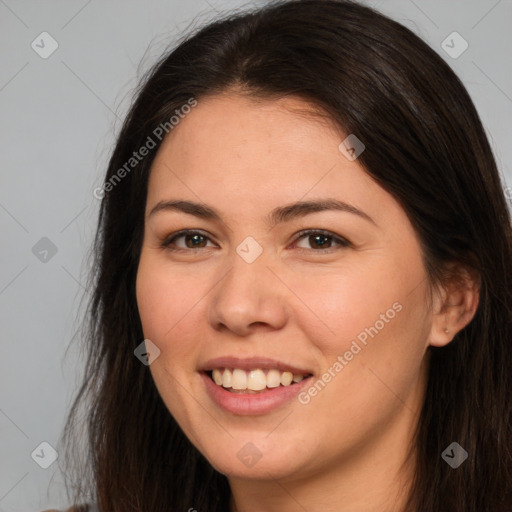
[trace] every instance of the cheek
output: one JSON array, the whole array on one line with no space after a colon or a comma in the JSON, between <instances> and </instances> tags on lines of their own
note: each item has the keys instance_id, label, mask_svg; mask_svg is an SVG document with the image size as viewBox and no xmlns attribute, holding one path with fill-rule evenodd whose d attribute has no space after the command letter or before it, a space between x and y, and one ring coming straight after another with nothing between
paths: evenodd
<instances>
[{"instance_id":1,"label":"cheek","mask_svg":"<svg viewBox=\"0 0 512 512\"><path fill-rule=\"evenodd\" d=\"M180 278L180 274L156 258L146 257L143 252L137 273L136 288L137 304L145 336L154 338L163 342L168 338L172 338L173 332L187 324L188 315L193 314L194 305L207 293L205 281L199 279L195 280L189 275Z\"/></svg>"},{"instance_id":2,"label":"cheek","mask_svg":"<svg viewBox=\"0 0 512 512\"><path fill-rule=\"evenodd\" d=\"M142 258L137 275L136 288L137 305L145 337L155 341L162 338L162 333L167 323L165 312L169 309L170 295L166 289L165 283L160 279L154 270L149 270L149 266L145 266Z\"/></svg>"},{"instance_id":3,"label":"cheek","mask_svg":"<svg viewBox=\"0 0 512 512\"><path fill-rule=\"evenodd\" d=\"M136 283L136 293L138 309L143 329L144 337L157 345L160 350L160 355L149 367L154 382L162 399L173 416L185 428L193 422L190 418L188 407L190 396L186 390L192 389L194 376L189 369L195 364L197 348L197 319L193 316L199 311L193 307L204 294L200 288L199 281L196 288L191 282L190 277L180 280L179 275L157 259L142 253ZM195 291L189 294L189 289Z\"/></svg>"},{"instance_id":4,"label":"cheek","mask_svg":"<svg viewBox=\"0 0 512 512\"><path fill-rule=\"evenodd\" d=\"M399 323L406 289L403 278L398 278L390 265L389 271L383 271L382 261L374 262L370 261L366 264L343 269L334 269L330 273L316 274L314 278L306 279L298 275L293 282L289 281L290 287L301 302L298 306L295 319L311 341L319 344L320 351L332 358L349 350L352 340L368 341L378 333L390 331L390 325Z\"/></svg>"},{"instance_id":5,"label":"cheek","mask_svg":"<svg viewBox=\"0 0 512 512\"><path fill-rule=\"evenodd\" d=\"M307 333L307 339L313 344L323 364L325 379L332 379L333 384L328 384L333 394L327 393L318 402L329 408L329 400L335 400L335 395L341 393L351 396L344 405L338 405L346 413L346 405L370 404L375 412L384 404L394 400L394 393L400 396L406 395L419 377L429 325L425 299L426 280L421 262L415 253L404 263L403 259L393 258L368 260L365 265L350 268L327 275L317 275L314 280L297 279L294 284L296 293L310 309L300 308L304 312L296 317L302 331Z\"/></svg>"},{"instance_id":6,"label":"cheek","mask_svg":"<svg viewBox=\"0 0 512 512\"><path fill-rule=\"evenodd\" d=\"M177 307L182 304L176 297L176 286L171 285L157 262L151 262L149 258L145 257L143 251L137 273L136 288L137 305L145 340L149 339L160 348L160 356L150 367L152 374L163 360L176 360L170 356L173 349L168 342L172 335L179 317Z\"/></svg>"}]
</instances>

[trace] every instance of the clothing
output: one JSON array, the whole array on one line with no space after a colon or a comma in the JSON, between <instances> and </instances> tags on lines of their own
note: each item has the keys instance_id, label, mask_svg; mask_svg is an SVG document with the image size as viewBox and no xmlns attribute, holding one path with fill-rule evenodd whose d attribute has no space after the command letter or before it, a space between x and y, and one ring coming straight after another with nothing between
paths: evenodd
<instances>
[{"instance_id":1,"label":"clothing","mask_svg":"<svg viewBox=\"0 0 512 512\"><path fill-rule=\"evenodd\" d=\"M63 510L60 511L55 509L51 509L43 511L41 512L100 512L96 504L80 504L82 505L73 506L67 509Z\"/></svg>"}]
</instances>

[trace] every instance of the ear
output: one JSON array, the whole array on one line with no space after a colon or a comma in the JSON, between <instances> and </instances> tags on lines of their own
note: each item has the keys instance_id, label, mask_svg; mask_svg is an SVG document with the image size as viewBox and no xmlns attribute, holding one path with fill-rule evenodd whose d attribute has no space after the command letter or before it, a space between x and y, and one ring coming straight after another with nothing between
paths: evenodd
<instances>
[{"instance_id":1,"label":"ear","mask_svg":"<svg viewBox=\"0 0 512 512\"><path fill-rule=\"evenodd\" d=\"M432 324L428 342L430 346L442 347L451 342L455 335L470 323L474 316L478 307L480 291L480 280L478 274L473 270L456 263L448 265L449 278L435 290L432 312Z\"/></svg>"}]
</instances>

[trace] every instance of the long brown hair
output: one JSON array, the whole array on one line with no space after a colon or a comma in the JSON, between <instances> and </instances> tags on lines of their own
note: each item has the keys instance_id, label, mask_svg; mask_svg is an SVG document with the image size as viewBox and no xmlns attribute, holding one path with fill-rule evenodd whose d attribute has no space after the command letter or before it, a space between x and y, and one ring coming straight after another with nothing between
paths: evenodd
<instances>
[{"instance_id":1,"label":"long brown hair","mask_svg":"<svg viewBox=\"0 0 512 512\"><path fill-rule=\"evenodd\" d=\"M144 78L122 128L106 172L89 286L93 292L82 331L87 355L84 379L70 411L64 431L68 461L68 490L73 489L73 502L96 501L102 512L162 512L195 509L201 512L226 512L229 508L230 490L226 476L218 473L187 439L160 398L148 368L134 356L134 350L144 339L136 303L135 282L144 229L144 217L149 171L160 142L158 126L171 130L169 119L190 100L234 89L260 98L299 97L321 108L347 133L354 133L367 146L357 162L402 205L421 241L426 269L432 284L443 281L445 264L454 261L474 270L480 278L480 303L474 319L445 348L430 348L429 381L415 439L417 468L406 511L416 512L510 512L512 505L512 250L511 220L497 166L477 111L461 81L439 55L410 30L370 8L345 0L274 1L262 8L227 16L197 30L161 59ZM455 470L441 458L442 452L455 440L469 453L468 459ZM132 162L133 152L147 144L150 137L156 146L137 163Z\"/></svg>"}]
</instances>

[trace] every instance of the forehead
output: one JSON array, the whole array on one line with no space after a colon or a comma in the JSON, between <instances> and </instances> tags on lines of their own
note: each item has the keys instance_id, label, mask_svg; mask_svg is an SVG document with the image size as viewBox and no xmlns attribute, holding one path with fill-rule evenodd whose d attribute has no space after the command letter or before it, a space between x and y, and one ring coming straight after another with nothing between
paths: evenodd
<instances>
[{"instance_id":1,"label":"forehead","mask_svg":"<svg viewBox=\"0 0 512 512\"><path fill-rule=\"evenodd\" d=\"M338 148L346 135L329 118L308 114L309 105L298 100L264 101L257 102L241 97L218 96L200 100L195 108L183 118L164 140L154 160L150 175L146 205L146 218L158 203L180 201L200 203L217 212L224 225L235 228L257 230L267 225L272 213L288 205L303 201L323 201L329 199L342 202L363 212L376 221L382 231L381 237L391 240L415 238L415 233L404 210L394 197L376 182L359 163L346 157ZM364 221L350 222L353 230ZM342 217L329 214L332 222Z\"/></svg>"},{"instance_id":2,"label":"forehead","mask_svg":"<svg viewBox=\"0 0 512 512\"><path fill-rule=\"evenodd\" d=\"M248 149L257 148L263 157L266 152L265 148L280 148L283 152L292 146L294 151L307 150L313 145L318 146L319 140L328 131L335 140L342 139L341 131L329 116L314 106L298 98L285 98L274 100L255 99L235 94L223 94L199 99L196 107L180 121L163 143L166 146L176 146L172 139L178 139L183 150L194 148L194 154L204 153L219 154L219 150L244 146ZM222 147L218 146L222 141Z\"/></svg>"},{"instance_id":3,"label":"forehead","mask_svg":"<svg viewBox=\"0 0 512 512\"><path fill-rule=\"evenodd\" d=\"M152 167L150 185L159 189L167 182L176 181L178 177L186 178L186 183L201 187L201 183L223 186L226 193L235 189L255 192L259 189L271 186L285 188L297 198L302 196L318 182L318 186L329 187L340 185L345 181L345 188L350 186L351 177L359 176L360 186L364 188L372 180L356 161L351 162L340 153L339 146L346 136L340 128L325 112L299 98L287 98L275 100L258 100L235 94L223 94L198 100L197 106L181 119L162 143Z\"/></svg>"}]
</instances>

